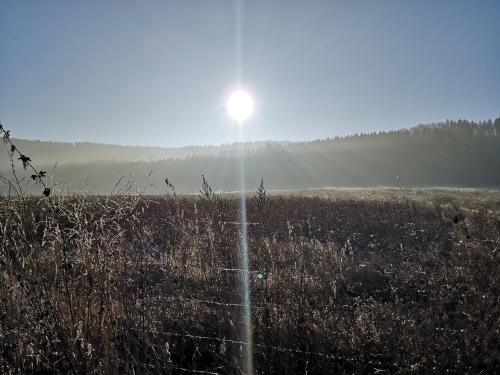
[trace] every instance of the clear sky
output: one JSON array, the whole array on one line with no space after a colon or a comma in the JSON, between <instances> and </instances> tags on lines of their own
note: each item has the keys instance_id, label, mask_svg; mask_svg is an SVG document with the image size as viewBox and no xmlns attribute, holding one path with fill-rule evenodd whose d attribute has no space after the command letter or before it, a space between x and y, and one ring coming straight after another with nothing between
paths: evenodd
<instances>
[{"instance_id":1,"label":"clear sky","mask_svg":"<svg viewBox=\"0 0 500 375\"><path fill-rule=\"evenodd\" d=\"M306 140L347 134L409 127L422 123L461 118L481 120L500 116L500 0L472 0L340 1L326 0L247 0L241 6L241 57L242 79L257 97L257 112L243 131L246 140ZM19 138L166 146L227 143L237 139L237 131L227 118L223 106L228 89L236 82L238 61L236 50L237 20L234 1L199 0L157 1L50 1L0 0L0 120Z\"/></svg>"}]
</instances>

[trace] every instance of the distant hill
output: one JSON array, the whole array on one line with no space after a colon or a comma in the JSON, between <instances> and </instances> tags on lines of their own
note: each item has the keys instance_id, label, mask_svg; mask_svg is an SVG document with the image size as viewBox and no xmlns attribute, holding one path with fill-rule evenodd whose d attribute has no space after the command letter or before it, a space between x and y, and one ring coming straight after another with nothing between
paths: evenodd
<instances>
[{"instance_id":1,"label":"distant hill","mask_svg":"<svg viewBox=\"0 0 500 375\"><path fill-rule=\"evenodd\" d=\"M500 117L494 121L489 120L477 123L463 120L417 126L411 129L339 137L308 142L290 143L245 143L244 161L247 189L254 190L262 177L268 189L301 189L331 186L399 186L412 187L435 186L474 187L500 187ZM166 193L165 177L173 184L178 192L197 192L203 173L215 190L232 191L239 189L239 145L200 147L170 149L84 144L71 145L24 141L17 141L19 146L37 165L48 164L56 161L60 163L55 170L54 179L70 191L87 190L92 193L111 193L118 182L117 190L124 189L131 175L139 190L146 188L147 193ZM5 166L6 155L1 161ZM53 149L47 151L48 144ZM55 157L49 161L49 155Z\"/></svg>"},{"instance_id":2,"label":"distant hill","mask_svg":"<svg viewBox=\"0 0 500 375\"><path fill-rule=\"evenodd\" d=\"M107 162L150 161L177 158L184 158L189 156L218 154L222 153L233 152L237 146L233 144L214 146L209 145L205 146L169 147L171 148L139 146L129 146L84 142L69 143L67 142L54 142L34 140L29 140L12 138L12 140L17 146L21 150L27 154L40 165L53 165L57 162L58 165L72 164L82 164L107 161ZM5 152L0 153L0 171L4 171L10 168L10 162ZM257 149L273 142L248 142L244 147L250 150Z\"/></svg>"}]
</instances>

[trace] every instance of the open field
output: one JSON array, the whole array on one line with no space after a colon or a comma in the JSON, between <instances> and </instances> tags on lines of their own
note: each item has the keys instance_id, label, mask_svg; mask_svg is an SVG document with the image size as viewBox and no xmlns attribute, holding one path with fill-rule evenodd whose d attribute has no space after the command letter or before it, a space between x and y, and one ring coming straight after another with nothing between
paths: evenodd
<instances>
[{"instance_id":1,"label":"open field","mask_svg":"<svg viewBox=\"0 0 500 375\"><path fill-rule=\"evenodd\" d=\"M255 372L259 373L399 373L498 373L500 369L500 231L498 191L423 189L324 189L286 196L273 194L265 200L248 199L248 227ZM201 197L146 197L136 196L88 197L81 195L54 198L53 205L41 200L0 200L0 373L40 373L48 370L61 373L240 373L241 355L247 344L242 338L240 290L238 200L213 194Z\"/></svg>"},{"instance_id":2,"label":"open field","mask_svg":"<svg viewBox=\"0 0 500 375\"><path fill-rule=\"evenodd\" d=\"M359 188L341 187L330 187L301 190L280 190L270 191L269 193L275 195L317 197L335 200L361 200L365 201L374 200L390 201L397 200L406 200L420 202L426 204L450 204L459 208L482 209L486 209L491 212L500 211L500 190L497 188L464 188L442 187L416 188L384 187Z\"/></svg>"}]
</instances>

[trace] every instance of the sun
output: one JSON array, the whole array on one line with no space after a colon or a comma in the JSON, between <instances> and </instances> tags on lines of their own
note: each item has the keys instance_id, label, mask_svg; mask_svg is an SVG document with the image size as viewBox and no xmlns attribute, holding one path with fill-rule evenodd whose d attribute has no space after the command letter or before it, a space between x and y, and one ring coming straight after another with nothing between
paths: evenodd
<instances>
[{"instance_id":1,"label":"sun","mask_svg":"<svg viewBox=\"0 0 500 375\"><path fill-rule=\"evenodd\" d=\"M254 111L254 102L252 96L248 92L244 90L239 89L232 92L229 96L226 103L226 108L228 116L240 124L244 121L251 117Z\"/></svg>"}]
</instances>

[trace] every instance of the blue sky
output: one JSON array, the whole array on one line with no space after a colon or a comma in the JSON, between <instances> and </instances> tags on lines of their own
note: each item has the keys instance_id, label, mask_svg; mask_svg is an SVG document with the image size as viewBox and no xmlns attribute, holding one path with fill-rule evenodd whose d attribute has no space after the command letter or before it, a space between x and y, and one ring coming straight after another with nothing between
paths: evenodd
<instances>
[{"instance_id":1,"label":"blue sky","mask_svg":"<svg viewBox=\"0 0 500 375\"><path fill-rule=\"evenodd\" d=\"M241 2L241 68L243 80L256 96L257 112L244 128L245 140L306 140L347 134L409 127L422 123L461 118L481 120L500 116L500 1L473 0L341 1L252 0ZM235 45L237 30L234 1L50 1L2 0L0 4L0 120L19 138L165 146L227 143L237 139L237 129L227 118L223 107L226 93L236 80L238 62Z\"/></svg>"}]
</instances>

